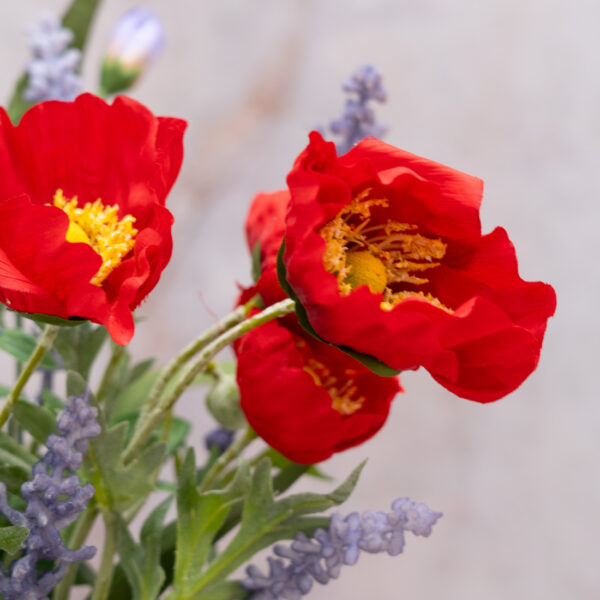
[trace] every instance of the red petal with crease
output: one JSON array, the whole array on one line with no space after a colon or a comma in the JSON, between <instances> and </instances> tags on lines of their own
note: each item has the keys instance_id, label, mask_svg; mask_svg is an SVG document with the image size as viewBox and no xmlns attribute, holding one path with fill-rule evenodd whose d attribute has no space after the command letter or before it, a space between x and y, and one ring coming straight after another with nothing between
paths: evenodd
<instances>
[{"instance_id":1,"label":"red petal with crease","mask_svg":"<svg viewBox=\"0 0 600 600\"><path fill-rule=\"evenodd\" d=\"M520 279L515 251L505 231L499 228L486 235L481 234L478 214L483 186L480 180L445 166L400 150L375 139L364 140L343 156L337 157L334 146L313 132L308 146L297 159L288 177L290 199L286 214L285 231L286 249L284 259L288 281L307 312L311 325L327 341L370 355L399 370L423 366L443 385L460 396L481 402L493 401L513 391L536 368L548 318L555 312L556 299L553 287L541 282L528 282ZM374 190L375 197L388 199L385 219L416 225L420 234L443 240L447 249L440 266L427 271L427 291L452 310L446 311L419 297L404 299L388 311L381 309L382 294L373 293L363 284L346 295L340 294L336 277L324 268L325 242L318 231L365 189Z\"/></svg>"}]
</instances>

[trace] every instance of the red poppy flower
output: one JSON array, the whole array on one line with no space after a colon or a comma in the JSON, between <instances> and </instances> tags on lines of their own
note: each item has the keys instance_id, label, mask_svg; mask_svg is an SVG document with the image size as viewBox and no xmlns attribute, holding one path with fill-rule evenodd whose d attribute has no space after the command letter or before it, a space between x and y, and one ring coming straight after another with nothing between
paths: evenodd
<instances>
[{"instance_id":1,"label":"red poppy flower","mask_svg":"<svg viewBox=\"0 0 600 600\"><path fill-rule=\"evenodd\" d=\"M106 326L115 342L125 344L132 338L134 328L132 312L155 286L171 255L173 217L165 207L165 199L177 176L183 157L182 138L186 123L180 119L156 117L142 105L128 98L117 98L111 106L95 96L84 94L71 103L52 101L36 105L24 115L19 125L14 127L4 109L0 111L0 301L17 311L69 318L76 317L88 319Z\"/></svg>"},{"instance_id":2,"label":"red poppy flower","mask_svg":"<svg viewBox=\"0 0 600 600\"><path fill-rule=\"evenodd\" d=\"M365 367L333 346L320 342L297 328L285 326L283 322L271 321L247 333L236 346L238 360L237 373L241 406L250 425L268 444L293 461L306 464L312 464L324 460L333 454L363 442L377 432L385 422L394 396L401 390L398 378L385 378L375 375Z\"/></svg>"},{"instance_id":3,"label":"red poppy flower","mask_svg":"<svg viewBox=\"0 0 600 600\"><path fill-rule=\"evenodd\" d=\"M375 139L364 140L343 156L336 156L334 144L325 142L318 133L311 133L309 146L298 158L288 177L290 200L286 218L284 264L286 280L315 332L329 342L370 356L397 370L425 367L439 383L460 396L481 402L494 401L515 389L537 366L547 320L555 310L555 290L542 282L525 282L520 278L514 248L502 227L482 236L478 214L482 192L481 180L400 150Z\"/></svg>"}]
</instances>

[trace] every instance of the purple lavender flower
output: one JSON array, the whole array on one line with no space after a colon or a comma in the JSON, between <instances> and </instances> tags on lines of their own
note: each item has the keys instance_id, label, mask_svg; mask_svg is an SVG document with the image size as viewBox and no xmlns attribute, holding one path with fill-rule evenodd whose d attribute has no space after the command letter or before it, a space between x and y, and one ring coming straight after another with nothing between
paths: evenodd
<instances>
[{"instance_id":1,"label":"purple lavender flower","mask_svg":"<svg viewBox=\"0 0 600 600\"><path fill-rule=\"evenodd\" d=\"M82 88L82 79L76 72L81 60L81 52L74 48L67 48L73 39L73 32L62 26L56 17L46 16L31 26L29 46L34 58L27 65L28 85L24 93L25 100L39 102L52 99L63 100L73 100L80 92Z\"/></svg>"},{"instance_id":2,"label":"purple lavender flower","mask_svg":"<svg viewBox=\"0 0 600 600\"><path fill-rule=\"evenodd\" d=\"M425 504L414 502L407 498L399 498L392 503L392 513L367 511L360 515L356 512L344 517L338 514L332 516L328 530L316 529L311 540L304 533L297 533L291 545L276 544L273 551L278 558L268 557L269 571L267 576L253 564L247 567L248 578L242 580L242 586L252 592L251 600L298 600L312 589L313 581L324 584L338 577L343 565L352 565L356 563L362 550L371 553L386 552L393 557L400 554L404 549L406 531L425 537L429 536L433 526L443 514L431 511Z\"/></svg>"},{"instance_id":3,"label":"purple lavender flower","mask_svg":"<svg viewBox=\"0 0 600 600\"><path fill-rule=\"evenodd\" d=\"M329 126L331 132L341 138L337 144L338 154L343 154L350 150L353 146L365 137L373 137L380 138L387 132L387 127L377 123L374 110L369 105L369 101L386 102L387 94L383 87L381 74L371 65L363 65L355 71L353 75L343 83L342 89L348 94L356 96L347 99L342 117L331 122Z\"/></svg>"},{"instance_id":4,"label":"purple lavender flower","mask_svg":"<svg viewBox=\"0 0 600 600\"><path fill-rule=\"evenodd\" d=\"M83 454L88 450L88 439L96 436L101 432L97 419L97 409L90 406L87 394L79 397L70 397L57 421L57 426L60 435L49 434L46 445L48 450L43 458L33 466L33 479L21 485L21 494L28 504L24 512L13 509L8 503L6 487L0 482L0 511L14 525L29 528L29 534L24 544L25 554L11 565L8 573L0 569L0 594L4 600L47 600L50 591L66 573L69 563L87 560L95 554L96 547L86 546L76 550L66 548L59 532L76 519L79 514L86 509L88 502L95 493L92 484L80 485L76 472L82 464ZM39 560L57 561L55 569L38 576L36 567Z\"/></svg>"}]
</instances>

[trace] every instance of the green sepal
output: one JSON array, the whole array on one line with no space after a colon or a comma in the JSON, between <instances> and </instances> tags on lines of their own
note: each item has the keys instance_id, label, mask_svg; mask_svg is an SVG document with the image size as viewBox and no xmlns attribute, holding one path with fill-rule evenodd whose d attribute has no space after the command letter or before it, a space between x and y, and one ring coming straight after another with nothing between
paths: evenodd
<instances>
[{"instance_id":1,"label":"green sepal","mask_svg":"<svg viewBox=\"0 0 600 600\"><path fill-rule=\"evenodd\" d=\"M119 59L106 58L102 63L100 87L104 96L110 95L125 91L133 86L143 71L140 67L127 69Z\"/></svg>"},{"instance_id":2,"label":"green sepal","mask_svg":"<svg viewBox=\"0 0 600 600\"><path fill-rule=\"evenodd\" d=\"M309 320L306 310L291 287L287 279L287 273L283 259L285 248L285 239L284 237L277 256L277 272L279 283L284 291L295 303L295 309L298 320L303 329L312 336L322 342L335 347L356 360L361 363L375 374L384 377L393 377L399 374L400 371L391 367L375 357L371 355L358 352L346 346L332 344L320 336L313 328Z\"/></svg>"},{"instance_id":3,"label":"green sepal","mask_svg":"<svg viewBox=\"0 0 600 600\"><path fill-rule=\"evenodd\" d=\"M33 353L36 347L38 342L35 337L19 329L5 329L0 336L0 348L21 362L26 363ZM57 369L59 366L48 352L40 362L39 368L51 370Z\"/></svg>"},{"instance_id":4,"label":"green sepal","mask_svg":"<svg viewBox=\"0 0 600 600\"><path fill-rule=\"evenodd\" d=\"M252 264L251 273L254 283L258 282L261 275L261 246L260 241L257 241L254 246L252 250Z\"/></svg>"},{"instance_id":5,"label":"green sepal","mask_svg":"<svg viewBox=\"0 0 600 600\"><path fill-rule=\"evenodd\" d=\"M18 551L29 534L29 530L25 527L17 526L9 526L5 527L0 527L0 550L4 551L12 555Z\"/></svg>"},{"instance_id":6,"label":"green sepal","mask_svg":"<svg viewBox=\"0 0 600 600\"><path fill-rule=\"evenodd\" d=\"M80 325L88 322L88 320L80 317L70 317L67 319L52 315L48 315L41 313L32 313L18 312L21 316L37 323L45 325L47 324L65 327L71 327Z\"/></svg>"},{"instance_id":7,"label":"green sepal","mask_svg":"<svg viewBox=\"0 0 600 600\"><path fill-rule=\"evenodd\" d=\"M47 439L50 434L58 432L56 425L56 417L50 410L42 406L19 399L14 406L12 414L15 419L23 429L30 433L35 440L42 444L46 444Z\"/></svg>"}]
</instances>

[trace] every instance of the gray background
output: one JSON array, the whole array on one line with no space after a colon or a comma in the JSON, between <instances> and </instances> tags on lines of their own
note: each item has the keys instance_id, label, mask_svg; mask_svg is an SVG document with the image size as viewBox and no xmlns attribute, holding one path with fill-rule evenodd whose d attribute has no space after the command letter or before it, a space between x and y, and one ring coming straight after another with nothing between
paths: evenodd
<instances>
[{"instance_id":1,"label":"gray background","mask_svg":"<svg viewBox=\"0 0 600 600\"><path fill-rule=\"evenodd\" d=\"M340 478L367 455L371 459L347 510L387 509L393 497L408 495L446 513L428 540L409 538L403 557L364 556L356 567L345 569L340 580L313 592L311 598L508 599L600 598L599 538L599 410L597 384L600 333L598 259L600 93L598 29L600 6L596 0L321 0L156 0L148 3L165 21L168 49L133 94L158 113L188 118L185 165L168 204L176 218L174 257L159 285L140 312L149 319L139 327L131 348L138 357L155 354L163 361L231 306L237 283L249 283L249 261L241 232L248 203L255 191L280 188L296 154L305 146L307 130L339 114L343 100L338 84L358 65L368 61L382 69L391 101L378 114L391 126L388 142L479 176L487 182L482 212L484 231L505 225L516 245L523 278L552 282L558 293L558 313L550 323L539 368L519 390L494 405L482 406L455 397L433 382L425 371L403 375L405 393L397 398L389 421L377 438L326 463L324 469ZM56 0L3 0L0 10L0 89L5 99L27 58L23 26L45 11L61 11L67 3ZM85 63L87 89L95 90L98 64L114 21L132 2L105 0ZM179 410L194 418L196 444L211 426L202 407L200 391L183 398Z\"/></svg>"}]
</instances>

